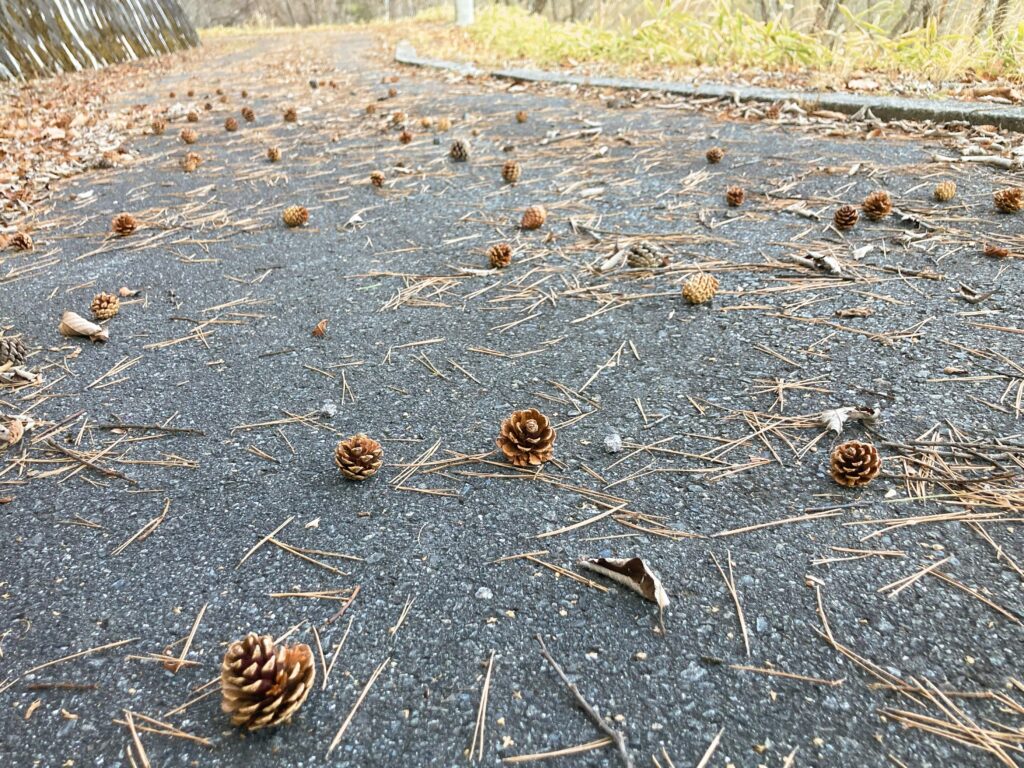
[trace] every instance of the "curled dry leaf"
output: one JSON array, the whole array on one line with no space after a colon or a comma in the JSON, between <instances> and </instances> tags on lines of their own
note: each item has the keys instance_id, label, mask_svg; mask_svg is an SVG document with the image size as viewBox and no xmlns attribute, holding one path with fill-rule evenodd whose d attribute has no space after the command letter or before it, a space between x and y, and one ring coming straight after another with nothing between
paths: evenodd
<instances>
[{"instance_id":1,"label":"curled dry leaf","mask_svg":"<svg viewBox=\"0 0 1024 768\"><path fill-rule=\"evenodd\" d=\"M880 415L881 411L880 406L877 404L873 406L863 406L843 407L827 410L821 413L819 417L819 423L837 434L841 433L846 421L863 421L874 422Z\"/></svg>"},{"instance_id":2,"label":"curled dry leaf","mask_svg":"<svg viewBox=\"0 0 1024 768\"><path fill-rule=\"evenodd\" d=\"M126 286L122 286L119 290L118 293L121 298L129 298L137 296L142 292L139 290L131 289Z\"/></svg>"},{"instance_id":3,"label":"curled dry leaf","mask_svg":"<svg viewBox=\"0 0 1024 768\"><path fill-rule=\"evenodd\" d=\"M78 336L87 337L94 341L107 341L109 337L109 330L71 311L66 311L62 317L59 327L60 332L65 336Z\"/></svg>"},{"instance_id":4,"label":"curled dry leaf","mask_svg":"<svg viewBox=\"0 0 1024 768\"><path fill-rule=\"evenodd\" d=\"M648 600L657 604L662 611L669 606L669 597L656 573L640 557L628 558L586 558L580 561L580 566L609 578L636 592Z\"/></svg>"},{"instance_id":5,"label":"curled dry leaf","mask_svg":"<svg viewBox=\"0 0 1024 768\"><path fill-rule=\"evenodd\" d=\"M316 326L312 329L311 335L316 338L323 338L326 334L328 323L328 319L324 319L319 321Z\"/></svg>"}]
</instances>

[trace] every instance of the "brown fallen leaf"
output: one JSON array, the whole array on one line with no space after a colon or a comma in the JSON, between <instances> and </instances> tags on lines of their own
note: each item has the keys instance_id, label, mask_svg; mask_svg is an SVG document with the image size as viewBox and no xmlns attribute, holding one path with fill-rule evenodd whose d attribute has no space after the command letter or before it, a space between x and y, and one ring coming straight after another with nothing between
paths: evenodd
<instances>
[{"instance_id":1,"label":"brown fallen leaf","mask_svg":"<svg viewBox=\"0 0 1024 768\"><path fill-rule=\"evenodd\" d=\"M323 319L312 329L311 335L316 338L323 338L326 334L328 323L328 319Z\"/></svg>"},{"instance_id":2,"label":"brown fallen leaf","mask_svg":"<svg viewBox=\"0 0 1024 768\"><path fill-rule=\"evenodd\" d=\"M835 316L842 318L860 318L872 316L875 312L872 308L864 306L857 307L843 308L836 310Z\"/></svg>"},{"instance_id":3,"label":"brown fallen leaf","mask_svg":"<svg viewBox=\"0 0 1024 768\"><path fill-rule=\"evenodd\" d=\"M584 568L612 579L636 592L648 600L657 604L660 610L664 610L669 604L669 598L659 578L641 558L586 558L580 561L580 566Z\"/></svg>"}]
</instances>

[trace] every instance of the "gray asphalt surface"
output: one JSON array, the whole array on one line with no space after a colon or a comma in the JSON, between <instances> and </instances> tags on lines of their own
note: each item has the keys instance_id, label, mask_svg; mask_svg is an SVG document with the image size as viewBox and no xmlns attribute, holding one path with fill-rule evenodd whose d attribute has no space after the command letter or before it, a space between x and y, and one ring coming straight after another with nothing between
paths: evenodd
<instances>
[{"instance_id":1,"label":"gray asphalt surface","mask_svg":"<svg viewBox=\"0 0 1024 768\"><path fill-rule=\"evenodd\" d=\"M0 520L0 682L0 753L11 766L131 766L124 710L160 719L211 744L141 732L153 766L452 766L466 764L488 658L495 653L482 762L583 744L601 736L539 654L538 632L586 698L626 734L636 765L695 766L721 729L709 766L996 766L991 755L895 722L878 710L915 708L823 640L818 597L834 638L894 677L951 691L1002 692L1020 702L1021 576L1010 566L1024 556L1013 507L986 525L1006 560L962 521L887 528L857 522L959 511L949 504L893 502L908 493L897 476L851 492L828 479L829 435L801 459L778 437L746 440L726 461L767 463L717 478L713 462L691 458L753 432L728 409L768 413L775 394L758 392L760 379L818 380L813 389L786 391L784 415L877 401L884 412L873 433L851 424L842 436L905 442L946 421L974 439L1017 439L1021 429L1007 385L955 343L1020 359L1021 335L969 324L1024 328L1019 256L1002 261L981 256L982 241L1024 245L1024 218L993 213L990 193L1015 179L979 164L950 170L928 162L942 139L873 138L726 119L657 99L608 109L601 94L461 81L387 65L362 38L240 42L191 62L130 99L168 107L167 90L224 88L230 99L200 117L202 169L182 174L177 120L163 137L137 137L135 165L83 176L57 189L55 209L36 225L37 252L57 253L61 264L1 288L0 322L30 336L46 389L0 390L0 409L57 423L85 411L61 436L95 452L122 440L98 461L134 482L93 472L40 476L68 464L40 443L3 453ZM289 726L247 736L231 728L215 694L166 715L209 690L227 643L252 629L314 643L315 625L327 655L352 627L325 691L317 688ZM410 478L404 486L452 494L430 495L394 487L400 468L441 440L433 460L488 452L509 411L536 405L561 426L548 476L596 492L638 471L660 469L606 489L691 539L646 535L607 519L546 540L534 537L603 511L581 494L477 461ZM673 596L662 636L652 605L615 585L606 594L523 560L493 561L537 549L553 565L573 569L580 556L644 556ZM676 266L712 262L723 288L712 306L688 307L678 297L684 272L606 276L587 268L611 254L619 236L660 236ZM939 229L914 248L899 243L912 226L863 222L844 240L825 228L834 207L880 187ZM86 313L93 293L126 286L143 292L111 321L108 344L61 338L55 329L64 308ZM389 466L367 483L344 482L331 463L334 442L360 430L382 439ZM332 573L267 544L238 568L250 547L292 516L279 538L296 547L355 555ZM1011 612L1011 619L938 579L923 577L892 599L878 589L948 556L944 572ZM823 277L783 261L795 242L840 254L848 280ZM175 674L141 659L186 636L205 604L186 667ZM1022 715L991 699L955 699L973 719L1021 728ZM342 620L327 625L339 603L270 594L355 587L361 590ZM783 311L877 334L923 325L918 338L886 344L856 332L779 317ZM710 556L732 563L750 639L748 657L732 600ZM610 433L690 454L609 454L604 442ZM509 270L484 275L486 246L506 238L519 248ZM326 749L375 667L390 658L331 757ZM130 209L147 224L129 239L104 240L111 215ZM607 749L546 761L549 766L618 766L617 752ZM837 515L714 538L717 533L791 517L843 504ZM203 435L94 429L116 420L202 429ZM785 186L822 220L786 213L765 194ZM532 202L552 212L542 231L518 232L518 216ZM940 178L956 178L959 200L936 212L929 191ZM402 147L385 119L393 109L407 112L416 139ZM905 552L818 565L835 547ZM310 226L287 231L279 211L293 202L311 207ZM445 157L452 135L470 136L472 161L455 165ZM396 308L383 307L418 277L445 275ZM259 118L231 135L220 126L246 102ZM510 154L524 163L522 183L503 186L499 166ZM976 306L957 299L957 282L1000 293ZM24 673L66 655L132 638L133 643ZM444 115L455 125L437 141L417 120ZM736 182L749 192L744 208L727 210L723 190ZM168 516L148 537L111 554L165 508ZM731 668L766 667L835 683L829 685ZM714 143L728 148L722 165L707 167L703 152ZM932 281L880 271L885 266L944 275ZM577 393L625 342L621 355L570 401L554 382ZM841 320L835 311L866 304L872 316ZM390 178L383 192L365 183L374 167ZM307 413L306 423L239 428ZM286 103L301 108L297 126L280 121ZM262 159L271 142L285 153L278 167ZM205 337L153 349L199 327ZM787 432L801 446L821 430ZM876 247L858 263L849 251L868 243ZM96 382L126 357L132 367ZM599 125L600 136L563 137ZM889 474L904 471L883 448ZM309 335L327 317L326 338ZM598 243L570 219L600 232Z\"/></svg>"}]
</instances>

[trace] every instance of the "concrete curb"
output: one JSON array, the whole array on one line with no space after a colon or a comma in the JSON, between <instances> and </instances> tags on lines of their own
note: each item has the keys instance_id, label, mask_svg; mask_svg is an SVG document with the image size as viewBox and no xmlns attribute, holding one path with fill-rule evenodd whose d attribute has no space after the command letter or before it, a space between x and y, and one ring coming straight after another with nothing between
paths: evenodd
<instances>
[{"instance_id":1,"label":"concrete curb","mask_svg":"<svg viewBox=\"0 0 1024 768\"><path fill-rule=\"evenodd\" d=\"M814 91L798 91L774 88L738 87L710 84L701 85L685 82L668 82L627 78L593 77L526 69L483 70L470 64L420 57L408 41L401 41L396 48L394 59L401 64L452 71L462 75L487 76L518 81L665 92L687 97L709 98L766 102L789 100L812 103L819 109L851 114L869 110L876 117L886 121L899 120L929 121L940 123L961 121L974 125L993 125L1006 130L1024 132L1024 108L948 100L928 100L861 94Z\"/></svg>"}]
</instances>

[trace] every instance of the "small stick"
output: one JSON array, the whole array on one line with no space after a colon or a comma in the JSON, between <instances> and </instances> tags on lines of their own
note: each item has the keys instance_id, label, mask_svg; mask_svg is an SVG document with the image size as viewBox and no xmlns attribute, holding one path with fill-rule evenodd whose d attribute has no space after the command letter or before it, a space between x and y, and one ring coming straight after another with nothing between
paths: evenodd
<instances>
[{"instance_id":1,"label":"small stick","mask_svg":"<svg viewBox=\"0 0 1024 768\"><path fill-rule=\"evenodd\" d=\"M626 740L622 733L611 727L587 701L583 696L576 685L570 681L561 667L550 654L541 636L537 634L535 638L540 645L542 655L576 699L577 704L592 721L596 727L610 738L617 748L623 764L627 768L634 768L633 760L627 748Z\"/></svg>"},{"instance_id":2,"label":"small stick","mask_svg":"<svg viewBox=\"0 0 1024 768\"><path fill-rule=\"evenodd\" d=\"M371 688L383 670L391 660L391 657L387 657L374 671L362 690L355 703L333 739L327 751L326 755L328 758L333 751L341 741L346 731L353 719L357 711Z\"/></svg>"}]
</instances>

